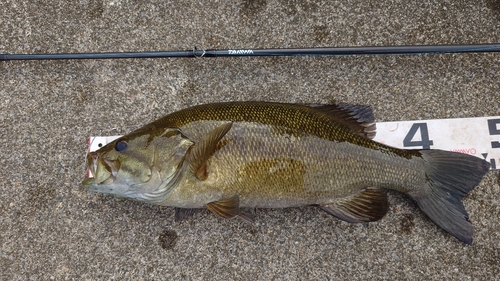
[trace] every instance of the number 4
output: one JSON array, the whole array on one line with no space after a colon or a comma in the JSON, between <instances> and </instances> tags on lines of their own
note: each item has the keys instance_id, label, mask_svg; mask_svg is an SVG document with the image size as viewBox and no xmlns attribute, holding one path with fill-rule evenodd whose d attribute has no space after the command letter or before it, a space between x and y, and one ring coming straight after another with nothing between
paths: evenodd
<instances>
[{"instance_id":1,"label":"number 4","mask_svg":"<svg viewBox=\"0 0 500 281\"><path fill-rule=\"evenodd\" d=\"M433 145L433 141L429 139L428 129L426 123L414 123L405 137L403 141L403 146L406 147L414 147L416 146L421 147L424 149L430 149L430 146ZM413 139L418 131L420 131L420 141L413 141Z\"/></svg>"}]
</instances>

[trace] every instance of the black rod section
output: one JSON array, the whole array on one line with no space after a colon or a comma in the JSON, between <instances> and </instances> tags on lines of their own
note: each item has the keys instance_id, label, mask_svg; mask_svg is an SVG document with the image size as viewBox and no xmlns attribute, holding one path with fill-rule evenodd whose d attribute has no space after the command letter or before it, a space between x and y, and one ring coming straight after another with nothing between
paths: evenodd
<instances>
[{"instance_id":1,"label":"black rod section","mask_svg":"<svg viewBox=\"0 0 500 281\"><path fill-rule=\"evenodd\" d=\"M500 52L500 43L489 43L487 44L445 45L425 45L403 46L389 46L345 47L311 48L269 49L245 49L211 50L200 50L196 49L184 51L142 52L121 52L99 53L72 53L50 54L0 54L0 61L15 60L48 60L71 59L108 59L131 58L152 58L193 57L228 57L251 56L335 56L358 55L398 55L421 54L463 53L494 52Z\"/></svg>"}]
</instances>

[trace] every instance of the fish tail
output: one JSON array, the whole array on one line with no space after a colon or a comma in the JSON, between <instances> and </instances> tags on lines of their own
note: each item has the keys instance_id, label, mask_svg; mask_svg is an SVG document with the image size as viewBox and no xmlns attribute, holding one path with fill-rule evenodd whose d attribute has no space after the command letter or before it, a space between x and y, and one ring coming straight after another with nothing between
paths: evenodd
<instances>
[{"instance_id":1,"label":"fish tail","mask_svg":"<svg viewBox=\"0 0 500 281\"><path fill-rule=\"evenodd\" d=\"M490 165L488 162L474 156L453 152L438 150L421 150L422 158L426 161L425 168L426 182L420 189L415 192L410 194L424 213L435 223L442 228L463 242L468 244L472 244L473 229L467 213L461 200L467 193L480 183L481 179L489 169Z\"/></svg>"}]
</instances>

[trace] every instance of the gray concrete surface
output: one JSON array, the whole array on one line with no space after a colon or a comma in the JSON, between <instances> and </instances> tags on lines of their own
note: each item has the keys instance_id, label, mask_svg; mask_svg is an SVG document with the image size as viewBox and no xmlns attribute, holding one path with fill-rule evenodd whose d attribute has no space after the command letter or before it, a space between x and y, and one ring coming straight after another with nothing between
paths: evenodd
<instances>
[{"instance_id":1,"label":"gray concrete surface","mask_svg":"<svg viewBox=\"0 0 500 281\"><path fill-rule=\"evenodd\" d=\"M255 225L220 219L207 212L198 213L191 221L174 222L173 209L148 205L91 194L79 185L85 174L84 159L88 135L120 135L175 110L201 103L238 100L258 100L314 103L345 102L372 105L378 121L489 116L500 115L500 54L421 55L419 56L163 59L88 61L0 62L0 280L376 280L492 280L500 276L500 190L497 172L489 172L482 182L464 201L475 229L474 245L466 246L435 226L403 195L390 192L391 211L381 221L364 225L344 223L312 207L280 210L259 210ZM180 50L199 48L255 48L500 42L500 2L496 0L377 1L355 0L331 1L157 1L106 0L50 1L2 0L0 4L0 53L33 53Z\"/></svg>"}]
</instances>

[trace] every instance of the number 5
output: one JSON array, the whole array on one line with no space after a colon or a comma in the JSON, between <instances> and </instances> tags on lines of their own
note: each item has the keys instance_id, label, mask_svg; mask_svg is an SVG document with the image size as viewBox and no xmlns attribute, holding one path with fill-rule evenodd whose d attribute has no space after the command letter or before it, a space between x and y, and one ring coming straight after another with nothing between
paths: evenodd
<instances>
[{"instance_id":1,"label":"number 5","mask_svg":"<svg viewBox=\"0 0 500 281\"><path fill-rule=\"evenodd\" d=\"M497 128L497 124L500 124L500 119L489 119L488 122L489 131L490 135L500 135L500 130L498 129ZM491 144L492 148L500 148L500 142L496 141L492 141Z\"/></svg>"}]
</instances>

